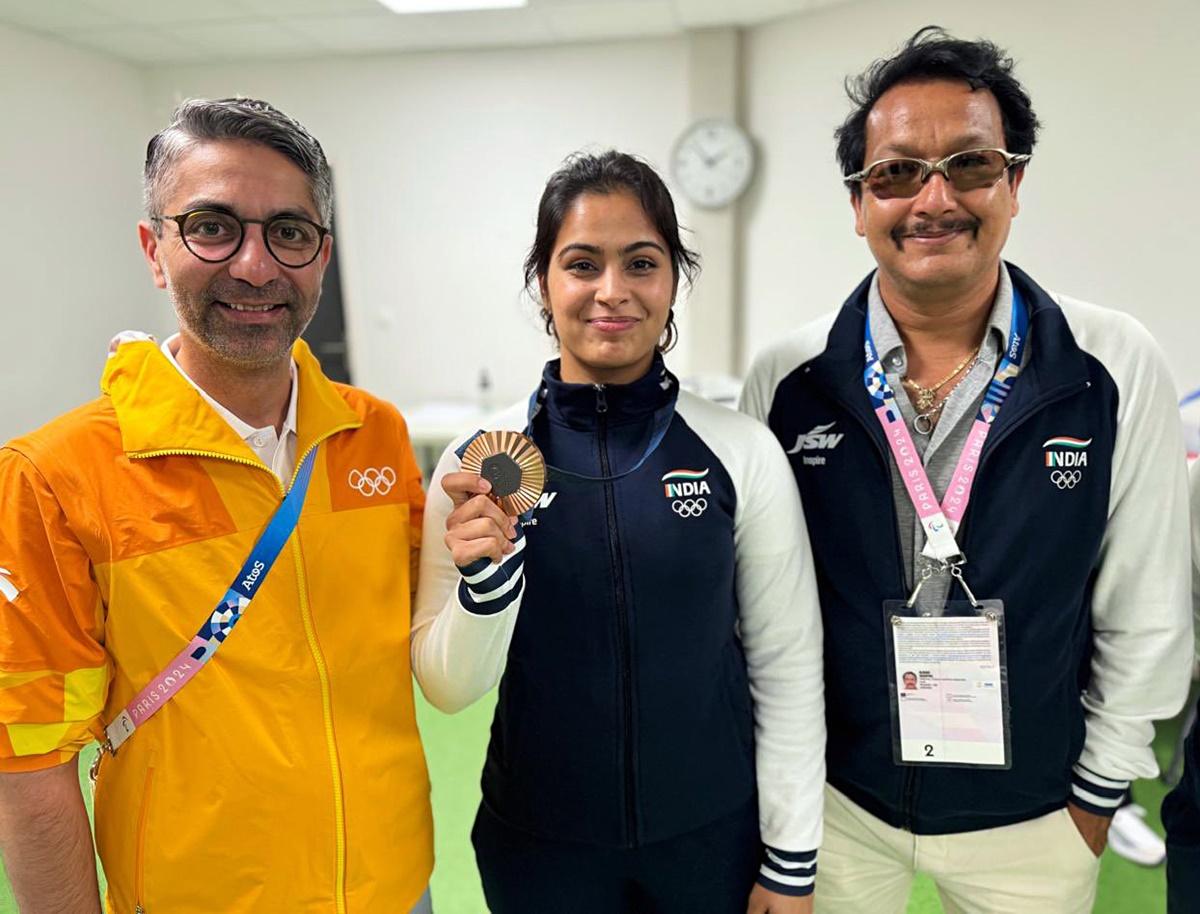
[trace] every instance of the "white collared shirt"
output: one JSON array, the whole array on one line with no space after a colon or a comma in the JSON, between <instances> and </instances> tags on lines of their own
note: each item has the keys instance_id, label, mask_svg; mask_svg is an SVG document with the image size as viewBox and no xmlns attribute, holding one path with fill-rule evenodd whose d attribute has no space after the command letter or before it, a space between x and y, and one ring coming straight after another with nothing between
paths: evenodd
<instances>
[{"instance_id":1,"label":"white collared shirt","mask_svg":"<svg viewBox=\"0 0 1200 914\"><path fill-rule=\"evenodd\" d=\"M290 361L291 388L288 408L281 431L278 435L273 425L255 428L241 419L212 397L193 380L179 364L172 349L177 343L180 334L175 334L164 341L160 347L169 361L198 392L217 414L223 418L285 486L290 483L295 467L298 440L296 426L298 389L296 365L294 359Z\"/></svg>"}]
</instances>

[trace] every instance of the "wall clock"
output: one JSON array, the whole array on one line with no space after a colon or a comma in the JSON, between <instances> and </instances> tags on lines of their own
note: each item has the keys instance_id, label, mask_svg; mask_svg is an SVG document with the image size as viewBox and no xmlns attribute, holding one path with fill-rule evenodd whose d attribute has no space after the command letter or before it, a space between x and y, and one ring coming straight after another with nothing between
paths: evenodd
<instances>
[{"instance_id":1,"label":"wall clock","mask_svg":"<svg viewBox=\"0 0 1200 914\"><path fill-rule=\"evenodd\" d=\"M755 166L755 151L749 136L739 126L728 120L707 119L694 122L677 141L671 156L671 170L676 183L689 200L702 207L717 209L732 203L749 185Z\"/></svg>"}]
</instances>

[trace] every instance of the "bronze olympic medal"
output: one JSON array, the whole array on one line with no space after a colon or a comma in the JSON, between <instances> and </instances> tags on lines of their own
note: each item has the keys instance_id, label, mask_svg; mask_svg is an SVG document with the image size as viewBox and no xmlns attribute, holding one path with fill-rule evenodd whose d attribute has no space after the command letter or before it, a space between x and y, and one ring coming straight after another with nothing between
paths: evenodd
<instances>
[{"instance_id":1,"label":"bronze olympic medal","mask_svg":"<svg viewBox=\"0 0 1200 914\"><path fill-rule=\"evenodd\" d=\"M517 516L531 509L537 502L544 488L546 473L545 461L538 447L525 435L512 431L493 431L480 434L467 446L462 459L461 470L479 475L492 484L491 498L510 516Z\"/></svg>"}]
</instances>

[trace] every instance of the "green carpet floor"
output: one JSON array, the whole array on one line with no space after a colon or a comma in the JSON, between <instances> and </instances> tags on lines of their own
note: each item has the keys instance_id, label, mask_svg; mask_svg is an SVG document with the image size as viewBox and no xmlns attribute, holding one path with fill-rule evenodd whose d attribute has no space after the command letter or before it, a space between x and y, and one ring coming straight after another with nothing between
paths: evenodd
<instances>
[{"instance_id":1,"label":"green carpet floor","mask_svg":"<svg viewBox=\"0 0 1200 914\"><path fill-rule=\"evenodd\" d=\"M458 715L448 717L423 704L418 713L431 771L436 825L436 853L438 862L432 879L436 914L482 914L485 910L468 836L479 797L478 783L494 701L490 696ZM1107 851L1102 860L1099 889L1094 914L1161 914L1165 909L1165 880L1163 867L1151 869L1137 866ZM1134 788L1134 799L1148 810L1147 821L1161 834L1159 808L1167 788L1158 781L1139 781ZM940 914L942 909L932 882L918 876L911 896L907 914ZM1155 745L1161 766L1168 765L1180 727L1176 720L1159 725Z\"/></svg>"},{"instance_id":2,"label":"green carpet floor","mask_svg":"<svg viewBox=\"0 0 1200 914\"><path fill-rule=\"evenodd\" d=\"M479 778L494 700L490 695L462 713L452 716L442 715L418 698L418 716L431 770L435 816L437 865L433 877L432 887L436 914L484 914L485 910L468 836L479 797ZM1102 862L1098 900L1093 914L1158 914L1165 909L1164 869L1146 869L1127 862L1108 851ZM1135 784L1134 799L1148 810L1148 821L1161 833L1158 810L1166 788L1155 780ZM907 914L934 914L942 910L932 883L920 877L914 886ZM1156 743L1160 764L1166 766L1178 734L1178 722L1172 721L1159 726ZM0 871L0 914L18 914L7 882ZM81 780L93 754L94 748L85 753L81 765Z\"/></svg>"}]
</instances>

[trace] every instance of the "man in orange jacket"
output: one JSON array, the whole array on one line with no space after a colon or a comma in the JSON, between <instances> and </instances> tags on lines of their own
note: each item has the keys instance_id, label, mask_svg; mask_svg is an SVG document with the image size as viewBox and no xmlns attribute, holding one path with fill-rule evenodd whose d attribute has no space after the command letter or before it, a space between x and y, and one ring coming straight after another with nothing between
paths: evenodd
<instances>
[{"instance_id":1,"label":"man in orange jacket","mask_svg":"<svg viewBox=\"0 0 1200 914\"><path fill-rule=\"evenodd\" d=\"M424 496L404 423L395 409L360 390L327 381L299 335L314 314L330 253L331 180L323 150L301 125L263 101L188 101L148 147L145 176L148 217L138 228L154 283L170 292L180 331L160 347L150 340L123 344L108 360L99 398L0 448L0 848L22 911L99 912L91 836L78 784L76 754L95 738L103 744L95 795L96 843L108 880L107 911L175 914L427 912L432 843L429 785L414 715L407 640ZM243 612L253 617L232 633Z\"/></svg>"}]
</instances>

